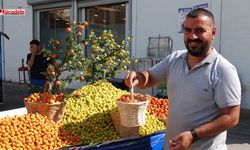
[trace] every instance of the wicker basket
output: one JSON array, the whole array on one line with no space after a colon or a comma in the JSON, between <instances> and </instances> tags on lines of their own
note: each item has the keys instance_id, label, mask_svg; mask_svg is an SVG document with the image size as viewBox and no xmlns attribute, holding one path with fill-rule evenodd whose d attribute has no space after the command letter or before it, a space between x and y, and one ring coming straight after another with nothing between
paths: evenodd
<instances>
[{"instance_id":1,"label":"wicker basket","mask_svg":"<svg viewBox=\"0 0 250 150\"><path fill-rule=\"evenodd\" d=\"M145 119L148 102L148 100L146 100L142 102L132 103L117 101L116 101L118 108L119 114L120 112L121 125L125 126L126 127L131 127L140 126L144 124L145 124Z\"/></svg>"},{"instance_id":2,"label":"wicker basket","mask_svg":"<svg viewBox=\"0 0 250 150\"><path fill-rule=\"evenodd\" d=\"M30 113L38 113L44 116L47 116L47 118L56 122L60 122L63 117L65 110L66 106L66 102L65 101L51 104L47 103L35 102L30 102L24 101L25 106L29 114Z\"/></svg>"}]
</instances>

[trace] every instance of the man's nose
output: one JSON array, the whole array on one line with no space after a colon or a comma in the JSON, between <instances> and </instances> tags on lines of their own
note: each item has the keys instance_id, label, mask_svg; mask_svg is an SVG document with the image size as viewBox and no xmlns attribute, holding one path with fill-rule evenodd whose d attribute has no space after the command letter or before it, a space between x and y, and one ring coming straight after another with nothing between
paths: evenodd
<instances>
[{"instance_id":1,"label":"man's nose","mask_svg":"<svg viewBox=\"0 0 250 150\"><path fill-rule=\"evenodd\" d=\"M189 39L197 39L198 37L198 36L195 32L191 32L189 35Z\"/></svg>"}]
</instances>

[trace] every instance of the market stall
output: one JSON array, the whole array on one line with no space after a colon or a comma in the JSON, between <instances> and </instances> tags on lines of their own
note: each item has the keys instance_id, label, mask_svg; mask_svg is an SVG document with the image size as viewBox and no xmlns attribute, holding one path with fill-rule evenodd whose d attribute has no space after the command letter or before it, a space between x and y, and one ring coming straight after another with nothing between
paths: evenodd
<instances>
[{"instance_id":1,"label":"market stall","mask_svg":"<svg viewBox=\"0 0 250 150\"><path fill-rule=\"evenodd\" d=\"M43 74L46 76L47 81L42 92L33 93L24 99L24 103L27 110L22 109L5 112L1 116L10 115L0 119L0 148L5 149L111 149L161 149L162 147L165 134L164 132L168 108L168 103L167 99L159 99L153 96L130 92L129 94L126 90L121 90L110 83L107 79L114 78L115 74L127 69L126 65L129 64L129 52L124 50L131 38L129 37L119 45L114 40L111 31L105 31L98 37L93 31L85 41L81 39L81 32L88 23L84 22L78 25L75 21L69 21L73 28L69 27L64 31L68 33L66 40L67 45L65 51L58 39L51 39L51 43L54 50L43 50L45 56L49 59L51 63ZM86 82L86 85L70 93L63 93L65 87L72 81ZM85 45L90 49L90 59L81 52ZM61 76L65 71L69 71L66 76ZM27 87L33 88L31 85Z\"/></svg>"}]
</instances>

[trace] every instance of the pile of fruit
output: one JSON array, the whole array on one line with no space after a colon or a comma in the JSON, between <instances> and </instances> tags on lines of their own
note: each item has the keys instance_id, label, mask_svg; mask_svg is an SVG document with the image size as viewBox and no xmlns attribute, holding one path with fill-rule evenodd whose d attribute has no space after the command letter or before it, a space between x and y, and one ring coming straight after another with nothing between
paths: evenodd
<instances>
[{"instance_id":1,"label":"pile of fruit","mask_svg":"<svg viewBox=\"0 0 250 150\"><path fill-rule=\"evenodd\" d=\"M79 143L86 144L90 144L115 140L120 139L118 133L115 129L110 116L110 112L117 111L116 100L127 101L129 96L128 92L116 88L110 83L106 81L98 81L98 82L85 86L75 91L66 97L62 94L52 95L48 93L35 93L24 99L27 102L38 102L51 103L60 102L66 98L67 105L64 116L61 124L57 124L54 122L39 114L30 114L12 117L6 117L0 120L0 149L53 149L67 146L71 146ZM144 136L155 132L164 129L165 127L164 123L158 120L155 116L159 116L161 111L160 109L167 110L167 101L155 98L147 95L146 98L150 100L148 107L148 113L146 115L146 123L142 126L140 126L139 131L140 136ZM135 99L139 100L146 95L135 94ZM161 112L166 116L167 111Z\"/></svg>"},{"instance_id":2,"label":"pile of fruit","mask_svg":"<svg viewBox=\"0 0 250 150\"><path fill-rule=\"evenodd\" d=\"M41 115L36 113L37 114L28 114L19 116L11 117L7 117L0 119L0 149L7 150L12 149L27 150L31 150L35 149L39 150L54 149L67 146L79 144L80 142L79 137L68 132L54 122Z\"/></svg>"},{"instance_id":3,"label":"pile of fruit","mask_svg":"<svg viewBox=\"0 0 250 150\"><path fill-rule=\"evenodd\" d=\"M135 93L137 94L134 94L134 99L131 99L131 96L128 94L123 95L119 98L117 99L118 101L131 103L142 102L146 100L149 100L149 103L147 107L147 111L150 112L148 113L162 119L166 119L167 118L168 108L168 101L167 99L157 98L150 95L145 94L145 95L139 93Z\"/></svg>"},{"instance_id":4,"label":"pile of fruit","mask_svg":"<svg viewBox=\"0 0 250 150\"><path fill-rule=\"evenodd\" d=\"M150 100L148 105L147 107L147 111L151 114L157 117L158 118L165 120L167 119L168 111L168 101L167 99L159 98L154 97L149 95L146 95L147 99L149 99Z\"/></svg>"},{"instance_id":5,"label":"pile of fruit","mask_svg":"<svg viewBox=\"0 0 250 150\"><path fill-rule=\"evenodd\" d=\"M46 92L42 93L34 93L29 96L30 97L24 98L24 101L29 102L38 102L47 103L51 103L62 102L64 99L64 95L63 93L57 94L52 94L54 95L47 93L49 92Z\"/></svg>"},{"instance_id":6,"label":"pile of fruit","mask_svg":"<svg viewBox=\"0 0 250 150\"><path fill-rule=\"evenodd\" d=\"M122 95L128 92L115 88L111 83L100 81L93 84L85 86L75 91L71 95L67 100L67 107L65 111L63 123L63 127L67 130L80 136L82 142L88 144L115 140L119 139L118 133L115 130L111 119L109 114L111 111L116 109L116 105L115 100Z\"/></svg>"},{"instance_id":7,"label":"pile of fruit","mask_svg":"<svg viewBox=\"0 0 250 150\"><path fill-rule=\"evenodd\" d=\"M63 127L70 132L78 135L81 137L81 141L86 144L103 142L116 140L120 138L116 130L115 129L110 116L110 112L117 110L116 100L122 96L128 94L128 91L123 91L114 87L110 82L99 81L93 84L85 86L77 90L72 93L70 98L67 99L67 106L63 122ZM147 113L146 120L146 124L140 127L140 135L142 136L164 129L165 127L164 123L160 121L155 117Z\"/></svg>"}]
</instances>

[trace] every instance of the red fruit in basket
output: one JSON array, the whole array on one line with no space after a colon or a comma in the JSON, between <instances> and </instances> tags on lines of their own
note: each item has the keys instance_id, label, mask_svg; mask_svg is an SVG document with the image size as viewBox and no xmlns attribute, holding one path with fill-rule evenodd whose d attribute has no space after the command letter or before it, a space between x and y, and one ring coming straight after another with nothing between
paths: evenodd
<instances>
[{"instance_id":1,"label":"red fruit in basket","mask_svg":"<svg viewBox=\"0 0 250 150\"><path fill-rule=\"evenodd\" d=\"M51 104L55 103L55 100L53 99L49 100L48 102Z\"/></svg>"},{"instance_id":2,"label":"red fruit in basket","mask_svg":"<svg viewBox=\"0 0 250 150\"><path fill-rule=\"evenodd\" d=\"M145 97L142 95L135 94L134 96L134 100L133 98L132 100L130 95L123 95L117 100L120 101L124 102L133 103L141 102L145 101Z\"/></svg>"},{"instance_id":3,"label":"red fruit in basket","mask_svg":"<svg viewBox=\"0 0 250 150\"><path fill-rule=\"evenodd\" d=\"M77 92L73 95L76 97L80 97L81 95L81 93L79 92Z\"/></svg>"},{"instance_id":4,"label":"red fruit in basket","mask_svg":"<svg viewBox=\"0 0 250 150\"><path fill-rule=\"evenodd\" d=\"M60 96L63 97L64 97L64 93L60 93Z\"/></svg>"}]
</instances>

